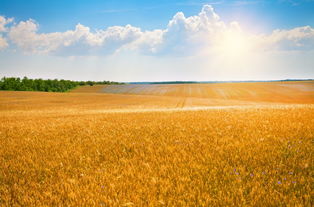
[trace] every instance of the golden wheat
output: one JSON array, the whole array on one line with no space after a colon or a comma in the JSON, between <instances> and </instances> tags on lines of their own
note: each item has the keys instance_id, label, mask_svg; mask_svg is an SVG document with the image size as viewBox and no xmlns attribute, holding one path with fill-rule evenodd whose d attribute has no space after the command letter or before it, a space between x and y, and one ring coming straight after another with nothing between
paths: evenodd
<instances>
[{"instance_id":1,"label":"golden wheat","mask_svg":"<svg viewBox=\"0 0 314 207\"><path fill-rule=\"evenodd\" d=\"M0 205L5 206L312 206L313 200L314 104L294 105L250 105L239 102L238 107L191 110L161 110L179 107L182 100L178 97L90 94L61 94L26 92L0 92ZM210 106L211 101L192 100L200 106ZM114 111L107 113L112 109L129 109L129 111ZM140 110L144 109L161 109L160 111Z\"/></svg>"}]
</instances>

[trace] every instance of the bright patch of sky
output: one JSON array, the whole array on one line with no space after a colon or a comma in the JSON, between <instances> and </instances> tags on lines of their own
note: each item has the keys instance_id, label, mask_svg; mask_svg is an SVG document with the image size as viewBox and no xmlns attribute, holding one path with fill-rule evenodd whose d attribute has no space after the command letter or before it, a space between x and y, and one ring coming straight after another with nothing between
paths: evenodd
<instances>
[{"instance_id":1,"label":"bright patch of sky","mask_svg":"<svg viewBox=\"0 0 314 207\"><path fill-rule=\"evenodd\" d=\"M155 1L127 0L123 1L105 0L82 1L14 0L0 0L0 76L20 76L84 80L149 81L180 80L228 80L306 78L314 78L314 0L225 0Z\"/></svg>"}]
</instances>

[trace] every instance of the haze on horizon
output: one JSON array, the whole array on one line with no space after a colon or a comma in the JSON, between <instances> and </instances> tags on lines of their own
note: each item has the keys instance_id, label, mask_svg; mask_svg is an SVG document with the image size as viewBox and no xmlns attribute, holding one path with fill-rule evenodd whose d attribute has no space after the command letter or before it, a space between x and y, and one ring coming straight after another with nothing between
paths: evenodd
<instances>
[{"instance_id":1,"label":"haze on horizon","mask_svg":"<svg viewBox=\"0 0 314 207\"><path fill-rule=\"evenodd\" d=\"M146 81L204 81L249 80L306 79L314 78L314 0L276 0L272 1L262 0L203 1L199 0L181 1L183 0L146 2L142 0L116 1L101 1L95 0L86 2L80 1L41 1L1 0L0 5L0 76L12 76L36 78L51 78L82 80Z\"/></svg>"}]
</instances>

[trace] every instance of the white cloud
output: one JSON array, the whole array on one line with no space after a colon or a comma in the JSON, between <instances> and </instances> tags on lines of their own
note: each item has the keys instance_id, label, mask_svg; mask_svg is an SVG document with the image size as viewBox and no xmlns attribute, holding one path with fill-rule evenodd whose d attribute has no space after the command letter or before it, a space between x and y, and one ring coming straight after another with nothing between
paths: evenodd
<instances>
[{"instance_id":1,"label":"white cloud","mask_svg":"<svg viewBox=\"0 0 314 207\"><path fill-rule=\"evenodd\" d=\"M127 25L124 27L118 26L110 27L105 30L99 30L93 33L91 32L89 28L83 25L79 24L76 25L75 30L70 30L65 32L45 33L37 33L38 29L38 24L33 20L26 21L23 21L12 27L8 35L14 44L15 44L26 52L31 53L47 54L48 53L56 54L73 55L89 54L90 52L107 53L115 51L124 45L129 43L140 37L142 33L139 28L137 28Z\"/></svg>"},{"instance_id":2,"label":"white cloud","mask_svg":"<svg viewBox=\"0 0 314 207\"><path fill-rule=\"evenodd\" d=\"M265 45L273 49L280 50L314 50L314 29L309 26L303 26L305 27L300 27L289 30L276 30L270 35L265 37Z\"/></svg>"},{"instance_id":3,"label":"white cloud","mask_svg":"<svg viewBox=\"0 0 314 207\"><path fill-rule=\"evenodd\" d=\"M13 22L13 18L5 18L4 16L0 16L0 32L6 32L7 30L6 25L12 22Z\"/></svg>"},{"instance_id":4,"label":"white cloud","mask_svg":"<svg viewBox=\"0 0 314 207\"><path fill-rule=\"evenodd\" d=\"M7 31L9 39L26 53L49 54L66 56L87 55L106 55L115 53L124 50L129 50L147 55L178 56L194 56L200 53L213 56L222 54L232 56L251 52L252 50L257 51L265 51L314 50L314 29L308 26L304 27L295 28L291 30L276 30L272 33L268 35L254 35L241 30L239 23L233 22L229 24L222 21L211 5L205 5L199 14L194 16L186 17L182 12L178 12L169 22L165 29L158 29L150 31L143 31L139 28L130 25L122 26L115 26L102 30L91 31L90 28L80 24L77 24L74 30L69 30L64 32L46 33L38 33L39 25L33 20L22 21L8 29L4 26L13 20L0 17L0 30Z\"/></svg>"},{"instance_id":5,"label":"white cloud","mask_svg":"<svg viewBox=\"0 0 314 207\"><path fill-rule=\"evenodd\" d=\"M219 17L214 11L212 7L208 5L205 5L197 16L185 17L183 13L179 12L170 20L167 28L164 32L162 38L161 52L177 54L192 54L201 49L205 47L210 47L214 42L217 37L226 30L226 26L224 22L220 21Z\"/></svg>"},{"instance_id":6,"label":"white cloud","mask_svg":"<svg viewBox=\"0 0 314 207\"><path fill-rule=\"evenodd\" d=\"M233 28L232 24L230 27L220 20L220 17L215 13L213 8L209 5L205 5L197 16L186 17L182 12L178 12L169 22L166 29L160 30L149 31L142 34L141 38L133 43L133 49L138 49L145 54L148 53L152 55L164 55L185 56L194 55L205 48L212 47L220 36Z\"/></svg>"}]
</instances>

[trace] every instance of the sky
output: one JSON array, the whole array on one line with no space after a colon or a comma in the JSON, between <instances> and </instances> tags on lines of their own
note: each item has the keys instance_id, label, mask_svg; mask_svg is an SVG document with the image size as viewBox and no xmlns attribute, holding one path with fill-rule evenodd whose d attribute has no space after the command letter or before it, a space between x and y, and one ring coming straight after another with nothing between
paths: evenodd
<instances>
[{"instance_id":1,"label":"sky","mask_svg":"<svg viewBox=\"0 0 314 207\"><path fill-rule=\"evenodd\" d=\"M0 0L0 77L7 76L52 79L129 81L178 81L255 80L302 79L314 78L314 0L175 0L171 1L161 0L150 1L138 0L80 0Z\"/></svg>"}]
</instances>

